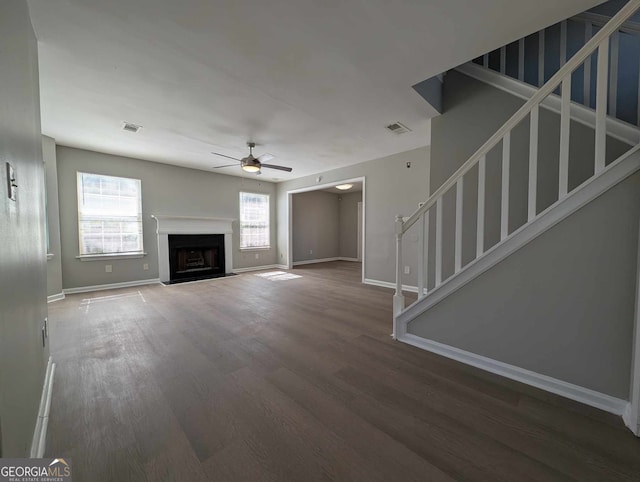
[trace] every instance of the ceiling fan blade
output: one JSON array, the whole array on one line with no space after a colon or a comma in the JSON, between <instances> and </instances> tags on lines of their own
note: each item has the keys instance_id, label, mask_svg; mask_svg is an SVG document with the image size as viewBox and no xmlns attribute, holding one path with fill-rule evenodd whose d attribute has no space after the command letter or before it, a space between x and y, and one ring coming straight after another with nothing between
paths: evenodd
<instances>
[{"instance_id":1,"label":"ceiling fan blade","mask_svg":"<svg viewBox=\"0 0 640 482\"><path fill-rule=\"evenodd\" d=\"M284 171L288 172L292 172L292 168L283 166L267 164L261 163L261 167L266 168L275 169Z\"/></svg>"},{"instance_id":2,"label":"ceiling fan blade","mask_svg":"<svg viewBox=\"0 0 640 482\"><path fill-rule=\"evenodd\" d=\"M257 158L261 163L268 162L275 158L274 157L274 156L268 153L264 153L266 154L263 154Z\"/></svg>"},{"instance_id":3,"label":"ceiling fan blade","mask_svg":"<svg viewBox=\"0 0 640 482\"><path fill-rule=\"evenodd\" d=\"M212 154L223 157L231 159L236 161L240 161L241 160L230 156L215 152L211 152Z\"/></svg>"},{"instance_id":4,"label":"ceiling fan blade","mask_svg":"<svg viewBox=\"0 0 640 482\"><path fill-rule=\"evenodd\" d=\"M238 165L239 164L229 164L227 165L217 166L213 166L213 169L223 168L230 167L234 167Z\"/></svg>"}]
</instances>

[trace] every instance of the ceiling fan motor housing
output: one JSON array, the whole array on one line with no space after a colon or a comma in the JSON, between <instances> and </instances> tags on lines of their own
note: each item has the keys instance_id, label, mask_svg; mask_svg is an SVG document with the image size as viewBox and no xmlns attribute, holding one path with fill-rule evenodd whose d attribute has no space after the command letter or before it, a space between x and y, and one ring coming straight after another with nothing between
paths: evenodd
<instances>
[{"instance_id":1,"label":"ceiling fan motor housing","mask_svg":"<svg viewBox=\"0 0 640 482\"><path fill-rule=\"evenodd\" d=\"M248 156L241 159L238 159L224 154L213 152L211 153L213 154L232 159L239 162L242 169L247 172L261 174L261 168L263 167L291 172L292 168L264 163L262 161L267 162L274 158L274 156L267 153L263 154L257 158L253 156L253 148L255 147L255 143L251 142L247 142L250 152ZM231 167L224 164L224 166L214 166L214 168L218 168Z\"/></svg>"}]
</instances>

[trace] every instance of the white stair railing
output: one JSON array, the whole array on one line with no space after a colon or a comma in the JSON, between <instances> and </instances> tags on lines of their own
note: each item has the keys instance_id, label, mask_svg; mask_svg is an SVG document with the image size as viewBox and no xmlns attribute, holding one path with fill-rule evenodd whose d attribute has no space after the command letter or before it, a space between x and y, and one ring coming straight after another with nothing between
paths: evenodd
<instances>
[{"instance_id":1,"label":"white stair railing","mask_svg":"<svg viewBox=\"0 0 640 482\"><path fill-rule=\"evenodd\" d=\"M567 61L569 44L576 42L575 36L580 32L585 44L592 38L594 30L607 24L611 17L589 12L585 12L558 23L557 38L548 39L553 31L548 28L535 33L526 46L527 51L533 55L525 56L525 47L526 39L522 38L513 43L513 48L502 47L475 59L474 63L518 80L539 87L544 84L544 79L553 73L549 70L548 59L552 57L550 63L562 67ZM632 55L640 45L640 23L628 20L610 35L610 54L608 114L612 117L640 126L640 101L636 112L632 113L628 109L619 116L618 108L624 94L618 90L619 68L620 61L624 63L623 52L623 35L632 36L632 40L626 39L626 55ZM580 75L582 81L571 99L588 107L594 107L591 94L592 84L591 58L587 57ZM627 74L623 81L630 84L636 81ZM637 96L640 100L640 76L636 85ZM554 47L554 43L559 43L559 50ZM538 78L533 79L535 70ZM535 53L529 50L536 49ZM511 65L510 70L506 65Z\"/></svg>"},{"instance_id":2,"label":"white stair railing","mask_svg":"<svg viewBox=\"0 0 640 482\"><path fill-rule=\"evenodd\" d=\"M408 218L398 215L395 222L396 242L396 286L393 300L394 316L393 337L398 335L397 317L405 309L405 301L402 290L403 284L403 264L402 245L404 236L417 222L420 227L418 234L418 299L427 295L426 268L428 251L425 247L424 226L428 223L430 210L435 208L435 284L431 292L448 280L442 280L443 207L445 194L455 186L456 192L454 259L454 272L450 279L462 270L462 209L464 176L478 164L478 181L476 259L484 254L486 155L502 141L502 172L500 242L504 242L509 236L508 225L510 154L511 131L525 118L530 117L530 146L529 151L527 224L533 221L538 214L536 203L537 181L539 109L542 101L559 87L561 96L558 203L568 195L569 142L570 138L571 74L597 51L596 109L595 136L595 155L594 176L598 176L605 170L606 130L609 72L609 40L619 29L640 7L640 0L631 0L570 59L501 127L446 181Z\"/></svg>"}]
</instances>

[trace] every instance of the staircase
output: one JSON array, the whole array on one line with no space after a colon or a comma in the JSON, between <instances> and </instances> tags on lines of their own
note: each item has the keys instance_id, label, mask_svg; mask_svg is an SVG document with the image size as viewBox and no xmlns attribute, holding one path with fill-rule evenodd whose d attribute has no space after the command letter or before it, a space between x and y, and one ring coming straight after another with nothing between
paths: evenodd
<instances>
[{"instance_id":1,"label":"staircase","mask_svg":"<svg viewBox=\"0 0 640 482\"><path fill-rule=\"evenodd\" d=\"M629 20L640 7L640 0L631 0L605 23L602 17L588 13L576 20L584 23L584 43L571 58L567 58L567 21L560 24L560 57L557 71L550 76L545 59L544 32L537 35L541 50L533 70L528 67L524 51L525 39L486 55L461 68L462 72L479 78L483 70L504 77L511 73L522 92L520 96L527 99L523 106L465 162L409 217L397 216L395 221L396 245L396 286L393 301L393 335L395 339L456 358L446 347L433 343L428 347L423 339L407 331L408 324L474 279L484 273L593 200L640 169L640 101L631 111L618 87L622 85L618 63L621 34L640 34ZM541 109L556 111L560 114L557 195L557 200L546 208L537 201L539 153L546 140L540 137ZM514 229L509 222L512 163L520 160L512 159L512 133L524 123L528 123L528 175L525 223ZM571 186L569 180L570 145L572 121L590 126L594 131L594 160L590 177L577 186ZM487 158L491 155L501 156L500 240L492 246L485 246L485 228L487 172ZM477 178L475 250L475 258L463 264L463 206L470 202L464 198L465 182L475 182ZM417 301L405 307L403 276L405 262L402 250L409 238L417 241ZM445 278L443 274L443 222L445 203L455 203L454 272ZM574 397L564 389L542 384L544 388L619 414L626 409L619 400L587 390ZM607 159L607 143L616 138L631 147L615 159ZM434 283L427 288L427 269L434 270ZM513 378L503 366L493 369L482 367ZM640 90L640 76L635 88L636 99ZM429 250L429 240L435 243L435 249ZM508 51L516 54L507 61Z\"/></svg>"}]
</instances>

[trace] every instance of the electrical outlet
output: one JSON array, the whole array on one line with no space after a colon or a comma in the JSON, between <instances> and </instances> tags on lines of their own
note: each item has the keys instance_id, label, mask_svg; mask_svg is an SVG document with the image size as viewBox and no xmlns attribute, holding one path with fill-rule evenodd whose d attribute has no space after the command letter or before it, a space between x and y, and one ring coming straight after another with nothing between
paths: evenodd
<instances>
[{"instance_id":1,"label":"electrical outlet","mask_svg":"<svg viewBox=\"0 0 640 482\"><path fill-rule=\"evenodd\" d=\"M255 255L255 259L259 259L259 253L256 253Z\"/></svg>"},{"instance_id":2,"label":"electrical outlet","mask_svg":"<svg viewBox=\"0 0 640 482\"><path fill-rule=\"evenodd\" d=\"M405 266L404 269L404 274L408 275L409 273L410 275L410 266Z\"/></svg>"},{"instance_id":3,"label":"electrical outlet","mask_svg":"<svg viewBox=\"0 0 640 482\"><path fill-rule=\"evenodd\" d=\"M149 265L148 263L144 263L143 266L143 270L149 270Z\"/></svg>"},{"instance_id":4,"label":"electrical outlet","mask_svg":"<svg viewBox=\"0 0 640 482\"><path fill-rule=\"evenodd\" d=\"M105 265L105 272L110 273L112 272L112 265Z\"/></svg>"},{"instance_id":5,"label":"electrical outlet","mask_svg":"<svg viewBox=\"0 0 640 482\"><path fill-rule=\"evenodd\" d=\"M313 250L310 250L309 253L311 255L313 255Z\"/></svg>"}]
</instances>

